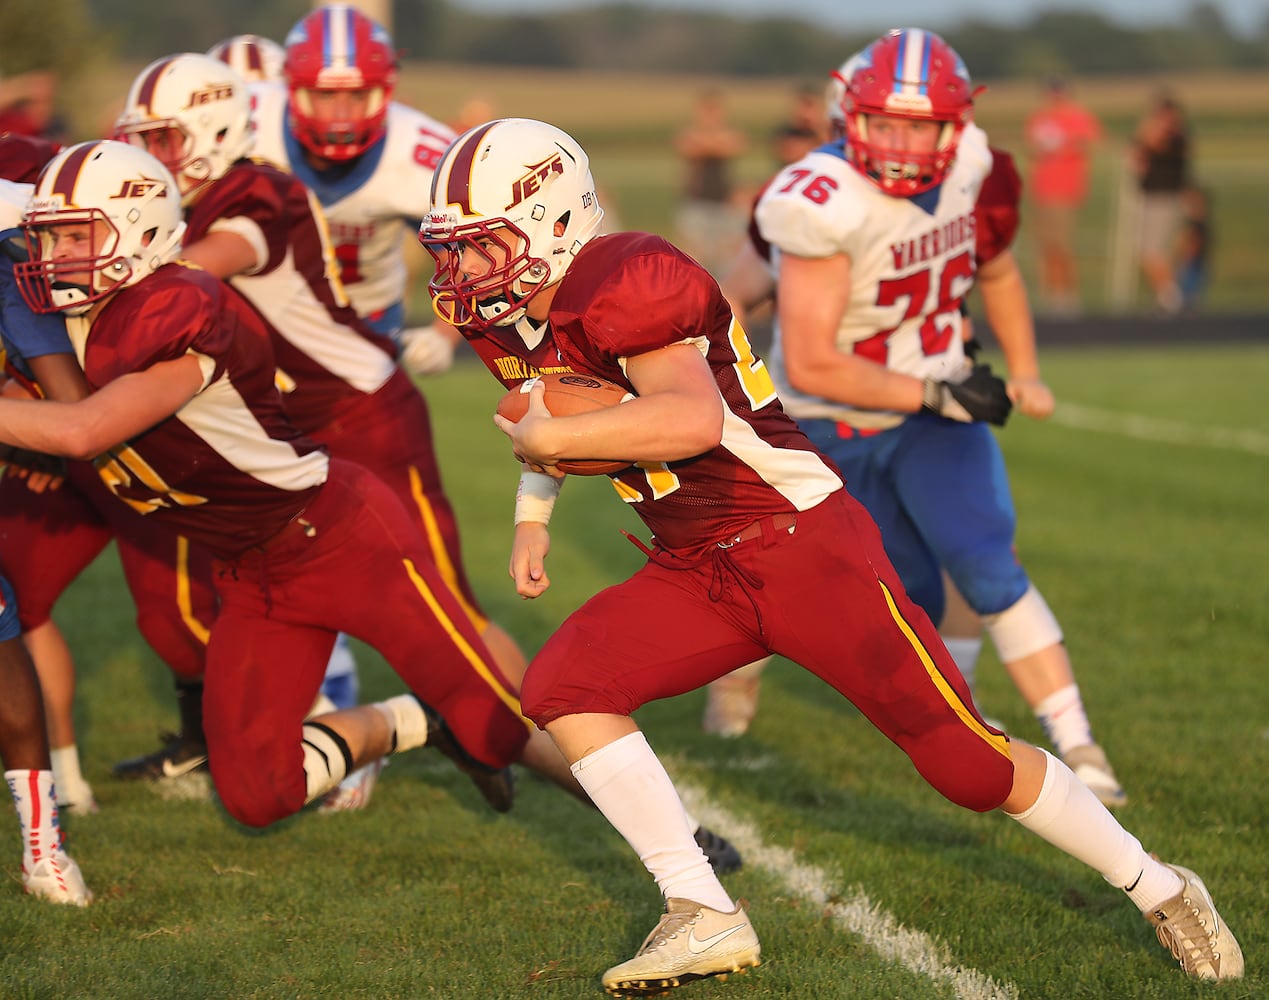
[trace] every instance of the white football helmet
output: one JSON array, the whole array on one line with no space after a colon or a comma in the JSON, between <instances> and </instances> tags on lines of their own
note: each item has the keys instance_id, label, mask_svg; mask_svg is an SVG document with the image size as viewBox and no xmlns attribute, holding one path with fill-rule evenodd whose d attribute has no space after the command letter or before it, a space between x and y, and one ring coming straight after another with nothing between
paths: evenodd
<instances>
[{"instance_id":1,"label":"white football helmet","mask_svg":"<svg viewBox=\"0 0 1269 1000\"><path fill-rule=\"evenodd\" d=\"M242 77L225 62L201 53L185 53L162 58L148 65L132 83L124 110L117 120L115 137L147 150L161 159L180 183L183 202L188 204L203 187L224 175L233 163L249 154L255 142L248 89Z\"/></svg>"},{"instance_id":2,"label":"white football helmet","mask_svg":"<svg viewBox=\"0 0 1269 1000\"><path fill-rule=\"evenodd\" d=\"M28 201L22 223L31 259L14 264L16 280L27 304L36 312L83 314L92 303L141 280L178 256L185 227L177 183L165 166L149 153L128 144L110 140L94 140L67 148L45 166ZM91 233L75 256L67 256L57 238L61 226L92 226Z\"/></svg>"},{"instance_id":3,"label":"white football helmet","mask_svg":"<svg viewBox=\"0 0 1269 1000\"><path fill-rule=\"evenodd\" d=\"M282 81L286 50L276 41L254 34L241 34L226 39L209 49L207 54L231 66L247 83Z\"/></svg>"},{"instance_id":4,"label":"white football helmet","mask_svg":"<svg viewBox=\"0 0 1269 1000\"><path fill-rule=\"evenodd\" d=\"M600 231L603 213L597 197L587 155L574 139L557 127L535 120L510 118L484 123L460 135L445 152L433 175L430 207L420 227L420 241L438 263L430 287L434 309L442 320L459 328L471 325L479 330L514 324L524 313L529 300L541 290L559 281L580 249ZM472 277L461 270L464 251L481 253L491 265ZM500 248L504 263L490 254L490 244Z\"/></svg>"}]
</instances>

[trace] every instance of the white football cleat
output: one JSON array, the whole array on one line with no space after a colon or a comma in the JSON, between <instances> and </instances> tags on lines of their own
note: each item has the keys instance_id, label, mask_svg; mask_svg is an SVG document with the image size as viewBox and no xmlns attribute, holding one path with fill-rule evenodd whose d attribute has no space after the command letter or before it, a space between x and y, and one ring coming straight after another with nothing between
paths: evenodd
<instances>
[{"instance_id":1,"label":"white football cleat","mask_svg":"<svg viewBox=\"0 0 1269 1000\"><path fill-rule=\"evenodd\" d=\"M659 995L688 982L709 977L722 977L758 965L761 945L742 905L727 914L687 899L668 898L665 913L632 960L609 969L603 976L603 986L610 995L620 997Z\"/></svg>"},{"instance_id":2,"label":"white football cleat","mask_svg":"<svg viewBox=\"0 0 1269 1000\"><path fill-rule=\"evenodd\" d=\"M1127 803L1127 795L1118 780L1102 748L1095 743L1073 748L1063 756L1064 761L1080 781L1084 783L1108 809L1117 808Z\"/></svg>"},{"instance_id":3,"label":"white football cleat","mask_svg":"<svg viewBox=\"0 0 1269 1000\"><path fill-rule=\"evenodd\" d=\"M85 907L93 900L93 893L87 888L77 863L61 849L52 852L34 864L29 871L23 868L23 886L26 893L52 902Z\"/></svg>"},{"instance_id":4,"label":"white football cleat","mask_svg":"<svg viewBox=\"0 0 1269 1000\"><path fill-rule=\"evenodd\" d=\"M1185 882L1181 892L1144 915L1155 928L1160 943L1167 948L1189 976L1206 980L1241 979L1244 974L1244 959L1240 946L1231 931L1218 914L1205 884L1193 871L1178 865L1167 864Z\"/></svg>"},{"instance_id":5,"label":"white football cleat","mask_svg":"<svg viewBox=\"0 0 1269 1000\"><path fill-rule=\"evenodd\" d=\"M318 807L318 812L323 813L364 809L368 806L380 773L388 762L386 758L381 758L358 769L345 777L338 786L326 794Z\"/></svg>"}]
</instances>

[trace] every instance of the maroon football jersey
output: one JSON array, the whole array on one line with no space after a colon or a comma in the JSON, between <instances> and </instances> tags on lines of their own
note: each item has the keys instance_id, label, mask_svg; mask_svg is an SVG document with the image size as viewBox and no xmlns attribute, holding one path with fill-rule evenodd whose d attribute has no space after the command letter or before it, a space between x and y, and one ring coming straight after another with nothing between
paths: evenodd
<instances>
[{"instance_id":1,"label":"maroon football jersey","mask_svg":"<svg viewBox=\"0 0 1269 1000\"><path fill-rule=\"evenodd\" d=\"M37 137L12 133L0 134L0 178L19 183L35 183L44 165L56 156L63 146L54 141Z\"/></svg>"},{"instance_id":2,"label":"maroon football jersey","mask_svg":"<svg viewBox=\"0 0 1269 1000\"><path fill-rule=\"evenodd\" d=\"M304 431L325 426L342 410L383 385L395 370L395 345L360 321L337 277L337 269L318 202L301 182L273 165L243 159L210 187L187 212L186 246L220 228L235 232L257 247L262 262L254 271L231 277L230 284L248 300L270 329L287 415Z\"/></svg>"},{"instance_id":3,"label":"maroon football jersey","mask_svg":"<svg viewBox=\"0 0 1269 1000\"><path fill-rule=\"evenodd\" d=\"M118 377L193 353L204 370L204 386L196 396L172 416L96 459L99 474L116 496L143 514L162 517L184 534L222 555L235 555L272 537L305 507L327 477L328 456L287 421L273 378L274 363L267 332L251 308L228 286L202 270L169 263L142 283L118 291L95 319L87 339L83 363L87 379L96 390Z\"/></svg>"},{"instance_id":4,"label":"maroon football jersey","mask_svg":"<svg viewBox=\"0 0 1269 1000\"><path fill-rule=\"evenodd\" d=\"M976 255L979 266L993 259L1012 245L1020 220L1019 204L1022 190L1022 183L1012 155L992 146L993 161L991 171L980 190L975 210L976 224Z\"/></svg>"},{"instance_id":5,"label":"maroon football jersey","mask_svg":"<svg viewBox=\"0 0 1269 1000\"><path fill-rule=\"evenodd\" d=\"M843 486L840 477L783 410L763 361L757 358L714 279L701 266L658 235L623 233L595 238L581 250L560 283L550 312L548 337L533 351L509 331L473 339L473 345L492 372L510 388L528 376L514 362L497 358L499 348L546 370L572 370L595 374L635 390L621 369L621 359L681 343L694 343L709 362L726 408L722 442L704 455L669 463L643 463L613 476L619 495L632 505L665 548L694 553L767 514L809 509Z\"/></svg>"}]
</instances>

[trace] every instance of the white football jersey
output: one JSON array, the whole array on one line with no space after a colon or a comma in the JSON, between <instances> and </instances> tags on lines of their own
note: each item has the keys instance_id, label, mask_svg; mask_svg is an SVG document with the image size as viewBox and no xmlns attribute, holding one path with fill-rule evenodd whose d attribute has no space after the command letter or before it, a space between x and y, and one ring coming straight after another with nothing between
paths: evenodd
<instances>
[{"instance_id":1,"label":"white football jersey","mask_svg":"<svg viewBox=\"0 0 1269 1000\"><path fill-rule=\"evenodd\" d=\"M455 134L447 125L395 101L388 106L386 142L369 150L352 166L318 173L303 159L303 149L286 129L288 90L284 84L253 84L252 90L256 138L253 154L295 174L316 194L327 220L343 283L359 316L372 317L403 302L407 280L407 267L403 251L404 242L414 234L428 207L433 169Z\"/></svg>"},{"instance_id":2,"label":"white football jersey","mask_svg":"<svg viewBox=\"0 0 1269 1000\"><path fill-rule=\"evenodd\" d=\"M766 188L754 211L761 236L771 243L774 267L781 252L814 259L846 254L852 266L849 303L837 333L837 347L917 378L944 378L962 371L964 363L960 302L974 284L976 237L974 208L981 185L990 172L992 158L984 131L971 124L963 132L954 164L939 188L909 199L885 194L847 162L841 146L819 148L781 171ZM785 408L795 417L833 419L866 428L890 427L900 423L906 414L857 408L793 391L786 374L781 343L784 334L777 321L769 366Z\"/></svg>"}]
</instances>

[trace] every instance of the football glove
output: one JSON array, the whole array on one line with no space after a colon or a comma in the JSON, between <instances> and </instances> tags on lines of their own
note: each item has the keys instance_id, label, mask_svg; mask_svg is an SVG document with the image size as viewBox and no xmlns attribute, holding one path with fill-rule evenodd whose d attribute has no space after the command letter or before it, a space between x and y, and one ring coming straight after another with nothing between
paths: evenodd
<instances>
[{"instance_id":1,"label":"football glove","mask_svg":"<svg viewBox=\"0 0 1269 1000\"><path fill-rule=\"evenodd\" d=\"M403 330L400 335L400 359L402 365L410 375L422 375L437 374L448 370L452 365L454 353L454 344L433 326L424 326Z\"/></svg>"},{"instance_id":2,"label":"football glove","mask_svg":"<svg viewBox=\"0 0 1269 1000\"><path fill-rule=\"evenodd\" d=\"M949 419L965 422L981 421L1000 426L1004 425L1012 409L1012 403L1007 393L1005 381L993 374L988 364L975 364L963 381L953 382L928 379L924 380L923 409Z\"/></svg>"}]
</instances>

